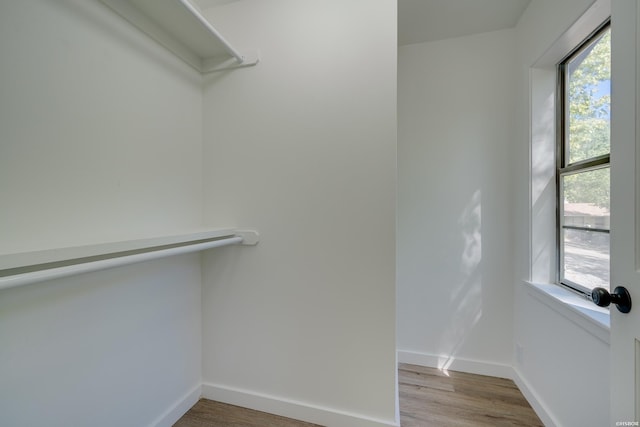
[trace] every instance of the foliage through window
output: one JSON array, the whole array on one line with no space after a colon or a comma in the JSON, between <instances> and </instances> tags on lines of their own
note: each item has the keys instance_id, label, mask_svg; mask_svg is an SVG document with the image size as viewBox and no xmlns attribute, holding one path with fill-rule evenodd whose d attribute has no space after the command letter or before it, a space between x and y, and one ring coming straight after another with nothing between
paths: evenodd
<instances>
[{"instance_id":1,"label":"foliage through window","mask_svg":"<svg viewBox=\"0 0 640 427\"><path fill-rule=\"evenodd\" d=\"M570 55L559 64L559 119L557 184L558 188L558 217L559 279L561 284L589 294L594 287L609 288L610 262L609 242L610 221L610 138L611 72L610 27L607 23Z\"/></svg>"}]
</instances>

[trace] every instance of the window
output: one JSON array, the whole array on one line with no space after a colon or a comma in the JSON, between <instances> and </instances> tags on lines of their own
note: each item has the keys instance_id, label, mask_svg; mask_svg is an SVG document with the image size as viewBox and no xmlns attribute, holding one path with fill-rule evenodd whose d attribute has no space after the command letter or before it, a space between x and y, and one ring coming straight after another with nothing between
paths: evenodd
<instances>
[{"instance_id":1,"label":"window","mask_svg":"<svg viewBox=\"0 0 640 427\"><path fill-rule=\"evenodd\" d=\"M558 106L557 169L556 174L558 202L557 230L559 282L577 291L589 294L594 287L609 288L610 230L610 126L610 25L606 23L558 65Z\"/></svg>"}]
</instances>

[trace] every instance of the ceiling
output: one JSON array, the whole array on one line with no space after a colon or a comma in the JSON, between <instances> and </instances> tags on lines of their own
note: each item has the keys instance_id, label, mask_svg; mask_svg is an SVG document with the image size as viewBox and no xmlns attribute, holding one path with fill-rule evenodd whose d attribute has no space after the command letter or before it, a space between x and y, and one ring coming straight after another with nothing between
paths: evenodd
<instances>
[{"instance_id":1,"label":"ceiling","mask_svg":"<svg viewBox=\"0 0 640 427\"><path fill-rule=\"evenodd\" d=\"M401 45L431 41L505 29L514 27L531 0L398 0L398 44ZM203 9L219 6L241 0L196 0L198 5Z\"/></svg>"},{"instance_id":2,"label":"ceiling","mask_svg":"<svg viewBox=\"0 0 640 427\"><path fill-rule=\"evenodd\" d=\"M398 0L398 44L401 45L439 40L449 38L465 36L515 27L520 17L529 4L530 0Z\"/></svg>"}]
</instances>

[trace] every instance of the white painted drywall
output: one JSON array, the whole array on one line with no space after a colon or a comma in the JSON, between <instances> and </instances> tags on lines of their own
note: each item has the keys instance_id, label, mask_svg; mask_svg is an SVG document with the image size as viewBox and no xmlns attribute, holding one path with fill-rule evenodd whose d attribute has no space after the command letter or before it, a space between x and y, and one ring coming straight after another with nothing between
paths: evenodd
<instances>
[{"instance_id":1,"label":"white painted drywall","mask_svg":"<svg viewBox=\"0 0 640 427\"><path fill-rule=\"evenodd\" d=\"M401 47L399 55L399 166L398 275L398 348L401 361L496 375L508 376L511 357L512 257L510 243L510 148L513 138L515 74L515 31L507 30Z\"/></svg>"},{"instance_id":2,"label":"white painted drywall","mask_svg":"<svg viewBox=\"0 0 640 427\"><path fill-rule=\"evenodd\" d=\"M201 77L97 1L34 1L0 3L0 190L0 253L127 238L199 226L202 213L201 191L202 107ZM198 393L201 379L200 256L189 255L0 291L0 426L146 426L162 420L173 406Z\"/></svg>"},{"instance_id":3,"label":"white painted drywall","mask_svg":"<svg viewBox=\"0 0 640 427\"><path fill-rule=\"evenodd\" d=\"M191 392L199 396L200 376L200 324L200 260L198 256L191 255L165 259L11 289L3 290L0 299L0 334L3 344L0 350L0 425L26 427L42 425L53 426L152 426L175 405L180 404Z\"/></svg>"},{"instance_id":4,"label":"white painted drywall","mask_svg":"<svg viewBox=\"0 0 640 427\"><path fill-rule=\"evenodd\" d=\"M588 332L590 323L577 321L530 290L522 281L528 280L551 281L554 275L553 232L555 208L552 171L553 167L553 118L554 64L563 57L551 58L555 51L562 52L562 47L557 42L591 5L592 0L566 0L562 2L543 0L532 2L521 19L517 28L519 52L517 103L517 131L513 146L514 214L515 292L513 325L514 329L514 369L519 384L547 425L609 425L609 345L595 334Z\"/></svg>"},{"instance_id":5,"label":"white painted drywall","mask_svg":"<svg viewBox=\"0 0 640 427\"><path fill-rule=\"evenodd\" d=\"M206 79L204 110L205 134L205 221L250 224L262 233L257 247L208 254L204 258L203 319L204 395L328 425L392 425L395 421L395 282L396 93L396 3L389 0L276 0L268 2L247 0L218 7L209 17L240 47L259 47L262 60L256 67L215 74Z\"/></svg>"},{"instance_id":6,"label":"white painted drywall","mask_svg":"<svg viewBox=\"0 0 640 427\"><path fill-rule=\"evenodd\" d=\"M2 29L0 47L2 58L0 121L2 140L0 156L0 193L2 197L2 220L0 224L0 253L105 240L121 240L143 234L165 233L169 229L192 227L201 225L201 134L201 77L98 1L80 2L68 0L52 2L37 0L28 2L6 2L1 5Z\"/></svg>"}]
</instances>

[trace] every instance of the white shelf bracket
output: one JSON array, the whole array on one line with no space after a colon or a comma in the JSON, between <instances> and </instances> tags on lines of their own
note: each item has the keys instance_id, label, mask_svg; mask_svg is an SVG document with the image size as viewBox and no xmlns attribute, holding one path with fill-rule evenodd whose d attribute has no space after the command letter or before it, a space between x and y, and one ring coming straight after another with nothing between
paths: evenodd
<instances>
[{"instance_id":1,"label":"white shelf bracket","mask_svg":"<svg viewBox=\"0 0 640 427\"><path fill-rule=\"evenodd\" d=\"M226 51L235 59L236 65L235 67L229 66L224 67L225 69L230 68L234 68L254 65L258 63L259 59L257 53L250 55L244 55L234 48L222 34L211 24L189 0L178 0L201 24L204 28L216 38L218 39ZM206 70L209 71L216 71L216 69Z\"/></svg>"},{"instance_id":2,"label":"white shelf bracket","mask_svg":"<svg viewBox=\"0 0 640 427\"><path fill-rule=\"evenodd\" d=\"M259 243L259 232L252 230L236 230L235 235L242 238L241 245L247 245L254 246Z\"/></svg>"},{"instance_id":3,"label":"white shelf bracket","mask_svg":"<svg viewBox=\"0 0 640 427\"><path fill-rule=\"evenodd\" d=\"M224 37L200 12L189 0L179 0L182 5L189 10L192 15L215 37L219 40L224 47L227 52L236 59L239 63L243 63L243 56L234 48L230 44Z\"/></svg>"},{"instance_id":4,"label":"white shelf bracket","mask_svg":"<svg viewBox=\"0 0 640 427\"><path fill-rule=\"evenodd\" d=\"M220 59L215 57L203 60L201 72L204 73L210 73L257 65L256 64L260 61L258 50L254 51L250 51L246 52L242 55L243 61L239 62L234 58L228 58L221 61Z\"/></svg>"},{"instance_id":5,"label":"white shelf bracket","mask_svg":"<svg viewBox=\"0 0 640 427\"><path fill-rule=\"evenodd\" d=\"M100 0L126 20L202 74L206 73L256 65L259 61L258 51L240 51L230 44L228 40L205 17L197 6L190 0Z\"/></svg>"}]
</instances>

